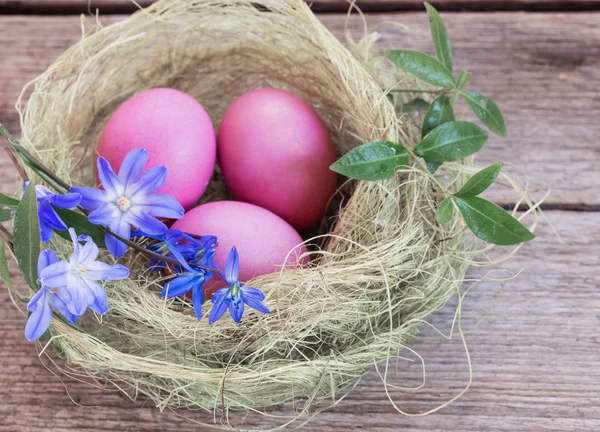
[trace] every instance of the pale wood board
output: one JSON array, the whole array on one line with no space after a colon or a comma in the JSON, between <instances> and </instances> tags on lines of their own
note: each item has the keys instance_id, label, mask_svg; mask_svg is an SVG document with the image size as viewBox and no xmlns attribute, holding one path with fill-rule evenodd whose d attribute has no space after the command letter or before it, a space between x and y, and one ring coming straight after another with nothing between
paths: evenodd
<instances>
[{"instance_id":1,"label":"pale wood board","mask_svg":"<svg viewBox=\"0 0 600 432\"><path fill-rule=\"evenodd\" d=\"M445 13L444 17L453 42L456 68L465 67L474 74L468 86L494 98L505 113L509 134L507 139L492 138L477 158L477 164L482 166L502 159L523 168L531 178L530 187L549 188L553 191L546 204L556 207L597 208L600 204L600 149L597 143L600 127L599 89L595 82L600 54L600 13L576 14L500 13L489 14L467 13ZM13 106L23 85L41 72L68 47L80 38L79 17L46 17L0 16L0 28L9 30L0 33L0 56L3 60L0 70L0 121L11 130L18 130L18 118ZM421 13L366 15L369 28L382 34L379 45L383 50L391 47L432 51L426 14ZM320 15L321 20L338 38L344 35L344 17L339 15ZM515 202L516 196L506 189L495 188L488 195L499 203L506 204ZM353 16L348 24L355 37L360 37L363 26L358 16ZM10 171L3 170L2 183L10 183ZM106 16L103 21L108 23L124 18L120 16ZM504 169L517 174L516 168L508 166ZM410 31L400 27L401 23L410 26ZM458 113L467 113L463 104Z\"/></svg>"},{"instance_id":2,"label":"pale wood board","mask_svg":"<svg viewBox=\"0 0 600 432\"><path fill-rule=\"evenodd\" d=\"M519 257L499 267L513 273L524 269L517 279L509 283L496 298L501 286L496 282L485 282L475 286L465 301L463 319L473 365L473 386L461 399L437 413L426 417L409 418L395 412L386 397L380 380L375 372L370 372L352 393L334 409L318 415L304 430L324 432L347 430L390 431L600 431L600 343L597 330L600 325L600 276L597 271L600 261L597 245L600 241L600 213L551 211L548 215L561 233L564 243L558 241L546 223L542 225L537 239L520 250ZM183 431L204 430L170 412L161 413L149 403L132 403L113 392L93 388L67 377L61 377L70 395L81 407L74 405L60 381L42 366L36 356L36 347L23 339L24 316L14 308L5 290L1 290L0 302L0 431L63 430L103 430ZM426 361L427 385L420 391L390 391L400 408L412 413L421 412L439 405L457 393L467 382L468 372L462 345L457 333L450 342L434 336L434 331L424 331L425 337L412 346ZM399 375L391 374L391 384L410 386L418 384L420 363L399 362ZM271 428L281 424L281 420L251 417L235 424L241 428ZM451 307L433 315L433 323L447 334L453 318ZM197 421L212 422L212 413L181 413ZM470 329L493 307L491 314L475 328ZM481 277L481 271L470 271L468 276ZM404 351L402 355L417 360L414 355ZM277 408L273 413L288 413ZM495 277L508 276L503 271Z\"/></svg>"}]
</instances>

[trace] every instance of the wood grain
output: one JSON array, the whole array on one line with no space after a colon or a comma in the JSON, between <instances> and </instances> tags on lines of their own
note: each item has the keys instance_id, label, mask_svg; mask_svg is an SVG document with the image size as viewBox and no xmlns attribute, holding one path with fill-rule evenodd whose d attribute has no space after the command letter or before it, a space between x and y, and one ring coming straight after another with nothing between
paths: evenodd
<instances>
[{"instance_id":1,"label":"wood grain","mask_svg":"<svg viewBox=\"0 0 600 432\"><path fill-rule=\"evenodd\" d=\"M503 160L524 168L531 179L530 187L552 188L552 194L547 203L550 208L600 208L600 150L596 140L600 133L600 115L597 65L600 61L600 13L574 14L496 13L492 14L446 13L444 17L453 42L456 68L465 67L474 74L468 86L494 98L505 113L509 134L508 139L492 138L478 157L478 164L483 165ZM0 33L0 58L4 59L0 73L0 121L14 131L18 131L18 118L13 106L23 85L42 71L67 48L80 38L79 17L46 17L0 16L0 28L11 30ZM427 19L423 13L366 15L369 28L383 34L378 45L383 49L394 47L432 51ZM320 15L321 20L338 38L344 35L344 18L338 15ZM501 204L512 204L516 198L511 191L497 187L490 191L489 196ZM349 25L356 37L360 37L363 26L359 16L352 16ZM107 23L119 20L122 16L109 16L102 19ZM505 170L519 174L518 170L506 165ZM6 158L0 154L0 166L7 163ZM399 23L410 25L410 31L400 27ZM9 171L3 170L1 176L10 176ZM13 178L1 177L3 184ZM464 105L457 112L466 113Z\"/></svg>"},{"instance_id":2,"label":"wood grain","mask_svg":"<svg viewBox=\"0 0 600 432\"><path fill-rule=\"evenodd\" d=\"M551 211L548 216L563 236L563 243L558 241L547 224L541 226L537 240L524 246L516 259L501 266L506 272L523 271L517 279L509 283L497 297L501 287L498 282L482 282L471 291L464 305L463 319L474 370L473 385L466 395L450 406L431 416L411 418L397 413L387 400L380 380L375 372L369 373L350 396L335 408L316 417L304 430L330 432L345 430L394 431L600 431L600 341L597 330L600 325L600 276L597 269L600 264L600 254L594 253L600 240L600 213ZM114 430L177 431L206 430L171 412L162 413L142 400L133 403L110 391L93 388L67 377L61 377L66 388L36 359L36 347L23 339L24 317L11 304L6 291L2 289L0 297L0 432L83 430L110 431ZM469 377L463 347L456 333L450 341L436 338L433 331L425 331L422 338L412 347L425 358L427 383L424 389L416 391L391 391L391 395L400 408L411 413L419 413L441 404L462 389ZM410 386L418 385L420 363L401 362L391 377L391 384ZM244 418L233 415L232 423L242 429L271 428L281 424L281 420L252 416ZM452 309L447 307L434 315L433 323L447 333L452 321ZM212 423L214 414L203 412L180 412L196 421ZM468 276L481 277L481 271L471 271ZM492 306L492 313L474 328ZM289 413L282 409L275 409L272 414ZM407 352L400 354L416 360L415 356ZM508 273L498 272L494 277L505 277Z\"/></svg>"},{"instance_id":3,"label":"wood grain","mask_svg":"<svg viewBox=\"0 0 600 432\"><path fill-rule=\"evenodd\" d=\"M87 13L97 9L102 13L107 14L130 13L136 10L138 6L131 0L0 0L0 13L23 14L72 14ZM600 0L432 0L429 2L442 11L567 11L600 10ZM356 5L366 12L423 11L423 0L357 0ZM349 1L343 0L306 0L312 5L314 12L344 12L348 9ZM136 0L137 4L143 7L151 4L156 0Z\"/></svg>"}]
</instances>

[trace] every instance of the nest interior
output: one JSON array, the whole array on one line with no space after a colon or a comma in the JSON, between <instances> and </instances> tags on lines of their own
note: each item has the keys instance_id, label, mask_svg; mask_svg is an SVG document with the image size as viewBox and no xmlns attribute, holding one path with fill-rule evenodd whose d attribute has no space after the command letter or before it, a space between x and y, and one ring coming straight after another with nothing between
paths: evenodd
<instances>
[{"instance_id":1,"label":"nest interior","mask_svg":"<svg viewBox=\"0 0 600 432\"><path fill-rule=\"evenodd\" d=\"M283 271L256 278L250 284L263 290L272 313L266 317L248 310L240 326L225 318L212 326L197 320L185 300L165 300L158 297L163 281L141 270L148 263L144 257L130 251L124 260L136 274L129 280L106 283L110 311L105 317L86 316L82 323L83 333L54 320L51 344L76 370L96 379L111 380L131 393L148 395L160 408L251 409L301 401L306 404L332 396L355 383L374 364L387 361L409 343L427 316L444 305L460 286L472 255L471 244L465 240L463 222L455 220L441 229L433 219L440 192L437 181L422 169L407 169L389 181L356 183L343 207L332 215L331 230L323 235L309 268ZM37 78L27 102L21 105L22 143L63 179L77 185L94 185L95 150L101 129L119 104L137 92L154 87L173 87L193 95L207 110L216 126L230 102L251 88L270 85L291 90L313 105L325 121L341 155L362 142L385 139L414 145L410 123L398 117L369 65L334 38L301 0L217 1L162 1L110 27L96 26ZM216 180L207 199L220 199L224 186ZM52 247L68 255L69 244L57 238ZM208 316L211 307L208 301L203 312Z\"/></svg>"}]
</instances>

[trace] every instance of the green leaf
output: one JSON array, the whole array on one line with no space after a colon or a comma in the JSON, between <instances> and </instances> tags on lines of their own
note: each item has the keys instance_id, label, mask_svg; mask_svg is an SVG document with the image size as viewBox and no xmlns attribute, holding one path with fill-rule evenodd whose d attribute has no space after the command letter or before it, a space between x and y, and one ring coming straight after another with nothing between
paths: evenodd
<instances>
[{"instance_id":1,"label":"green leaf","mask_svg":"<svg viewBox=\"0 0 600 432\"><path fill-rule=\"evenodd\" d=\"M38 204L34 185L31 182L17 208L15 216L14 227L14 250L20 270L27 284L34 290L38 289L37 278L37 264L40 251L40 233L38 215Z\"/></svg>"},{"instance_id":2,"label":"green leaf","mask_svg":"<svg viewBox=\"0 0 600 432\"><path fill-rule=\"evenodd\" d=\"M426 166L429 172L433 174L439 169L439 168L442 164L443 163L430 162L426 162Z\"/></svg>"},{"instance_id":3,"label":"green leaf","mask_svg":"<svg viewBox=\"0 0 600 432\"><path fill-rule=\"evenodd\" d=\"M469 91L467 92L460 92L460 94L471 108L475 114L491 131L500 136L506 137L507 133L505 122L502 114L498 106L491 99L476 92Z\"/></svg>"},{"instance_id":4,"label":"green leaf","mask_svg":"<svg viewBox=\"0 0 600 432\"><path fill-rule=\"evenodd\" d=\"M0 194L0 205L3 206L9 207L14 210L15 209L16 209L19 203L19 200L10 197L4 194Z\"/></svg>"},{"instance_id":5,"label":"green leaf","mask_svg":"<svg viewBox=\"0 0 600 432\"><path fill-rule=\"evenodd\" d=\"M453 206L451 198L447 197L442 201L437 210L435 216L436 221L441 225L451 220L453 213Z\"/></svg>"},{"instance_id":6,"label":"green leaf","mask_svg":"<svg viewBox=\"0 0 600 432\"><path fill-rule=\"evenodd\" d=\"M438 58L451 72L453 65L453 56L450 42L445 25L436 9L428 3L424 3L429 16L430 25L430 29L434 46Z\"/></svg>"},{"instance_id":7,"label":"green leaf","mask_svg":"<svg viewBox=\"0 0 600 432\"><path fill-rule=\"evenodd\" d=\"M512 245L531 240L536 236L507 212L499 206L493 203L479 197L455 197L453 198L467 225L476 236L490 243L498 245Z\"/></svg>"},{"instance_id":8,"label":"green leaf","mask_svg":"<svg viewBox=\"0 0 600 432\"><path fill-rule=\"evenodd\" d=\"M78 235L85 234L90 235L98 247L102 248L106 248L105 241L105 233L100 226L90 223L87 216L72 210L55 208L55 210L59 216L69 228L74 228ZM56 233L67 240L71 241L71 238L67 230L59 231L57 229Z\"/></svg>"},{"instance_id":9,"label":"green leaf","mask_svg":"<svg viewBox=\"0 0 600 432\"><path fill-rule=\"evenodd\" d=\"M457 89L459 90L463 88L466 84L471 75L472 74L468 72L464 69L461 69L460 74L459 72L458 82L456 88Z\"/></svg>"},{"instance_id":10,"label":"green leaf","mask_svg":"<svg viewBox=\"0 0 600 432\"><path fill-rule=\"evenodd\" d=\"M408 152L402 145L386 141L377 141L364 144L352 150L331 165L330 169L351 178L362 180L381 180L393 177L398 167L406 166L408 163Z\"/></svg>"},{"instance_id":11,"label":"green leaf","mask_svg":"<svg viewBox=\"0 0 600 432\"><path fill-rule=\"evenodd\" d=\"M455 120L452 106L449 99L446 95L442 94L434 99L426 113L423 121L422 130L422 136L425 137L430 132L438 126L444 123Z\"/></svg>"},{"instance_id":12,"label":"green leaf","mask_svg":"<svg viewBox=\"0 0 600 432\"><path fill-rule=\"evenodd\" d=\"M417 98L412 101L405 104L400 105L397 110L399 113L403 113L415 111L426 111L430 106L429 102L419 98Z\"/></svg>"},{"instance_id":13,"label":"green leaf","mask_svg":"<svg viewBox=\"0 0 600 432\"><path fill-rule=\"evenodd\" d=\"M9 220L12 219L12 213L11 209L5 208L0 208L0 222L4 222Z\"/></svg>"},{"instance_id":14,"label":"green leaf","mask_svg":"<svg viewBox=\"0 0 600 432\"><path fill-rule=\"evenodd\" d=\"M503 166L503 162L498 162L483 169L471 177L455 195L458 197L473 197L479 195L492 185L499 174Z\"/></svg>"},{"instance_id":15,"label":"green leaf","mask_svg":"<svg viewBox=\"0 0 600 432\"><path fill-rule=\"evenodd\" d=\"M473 123L462 121L453 121L442 124L425 136L419 144L414 148L415 153L422 157L428 162L438 162L438 163L457 160L473 154L480 150L488 138L488 134L481 128Z\"/></svg>"},{"instance_id":16,"label":"green leaf","mask_svg":"<svg viewBox=\"0 0 600 432\"><path fill-rule=\"evenodd\" d=\"M445 65L435 58L420 52L407 50L391 50L386 52L386 56L397 66L401 69L415 76L423 81L436 86L443 87L454 88L456 84L451 72Z\"/></svg>"}]
</instances>

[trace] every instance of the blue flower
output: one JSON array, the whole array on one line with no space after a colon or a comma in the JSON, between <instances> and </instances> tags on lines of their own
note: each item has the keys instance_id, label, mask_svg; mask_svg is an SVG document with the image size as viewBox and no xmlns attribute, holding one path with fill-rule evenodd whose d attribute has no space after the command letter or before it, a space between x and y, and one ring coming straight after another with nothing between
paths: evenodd
<instances>
[{"instance_id":1,"label":"blue flower","mask_svg":"<svg viewBox=\"0 0 600 432\"><path fill-rule=\"evenodd\" d=\"M122 237L129 239L131 235L131 225L151 235L158 235L167 232L167 226L155 217L178 219L184 215L184 208L170 195L153 193L165 183L167 176L167 170L165 166L158 166L141 173L148 159L148 152L144 149L135 149L128 153L121 165L117 176L105 158L99 157L97 163L98 173L103 190L95 188L81 187L71 187L72 191L80 193L82 197L81 205L90 212L89 221L95 224L107 226ZM117 258L122 257L128 246L107 233L105 239L108 251Z\"/></svg>"},{"instance_id":2,"label":"blue flower","mask_svg":"<svg viewBox=\"0 0 600 432\"><path fill-rule=\"evenodd\" d=\"M204 302L204 294L202 287L207 280L211 279L213 275L211 271L192 267L188 264L186 260L176 248L167 243L173 255L181 264L183 268L180 274L165 285L161 293L161 297L170 298L185 295L191 290L192 292L192 302L196 316L200 320L202 316L202 306Z\"/></svg>"},{"instance_id":3,"label":"blue flower","mask_svg":"<svg viewBox=\"0 0 600 432\"><path fill-rule=\"evenodd\" d=\"M245 286L238 281L239 275L239 258L237 250L234 245L230 252L226 264L225 272L223 276L229 287L218 290L212 297L213 307L209 317L209 324L212 324L223 316L223 315L228 308L234 321L238 323L240 322L246 305L258 311L267 314L271 312L261 303L265 297L263 293L256 288Z\"/></svg>"},{"instance_id":4,"label":"blue flower","mask_svg":"<svg viewBox=\"0 0 600 432\"><path fill-rule=\"evenodd\" d=\"M80 204L82 196L78 193L70 193L62 195L53 193L46 187L42 185L35 185L36 195L38 203L38 213L40 229L40 238L43 243L47 242L51 239L54 229L59 230L66 230L67 226L60 218L53 207L62 208L73 208ZM25 182L24 187L24 191L28 188L29 182Z\"/></svg>"},{"instance_id":5,"label":"blue flower","mask_svg":"<svg viewBox=\"0 0 600 432\"><path fill-rule=\"evenodd\" d=\"M88 307L98 314L105 314L108 310L107 298L105 290L97 281L102 280L120 280L129 276L129 269L119 264L110 265L104 262L96 261L99 251L97 246L89 236L83 235L77 237L74 228L69 228L74 247L74 251L68 260L58 261L49 265L40 272L40 280L43 286L51 288L66 288L70 296L70 300L67 304L67 308L70 313L77 316L82 315ZM83 246L78 242L85 242Z\"/></svg>"},{"instance_id":6,"label":"blue flower","mask_svg":"<svg viewBox=\"0 0 600 432\"><path fill-rule=\"evenodd\" d=\"M147 246L147 249L167 257L172 257L171 248L176 248L187 261L193 258L195 254L195 248L196 240L192 237L178 230L169 229L164 233L156 235L146 233L140 229L132 232L131 236L136 237L141 236L157 240L157 242ZM149 267L150 270L159 271L166 267L166 263L152 257ZM181 243L183 239L188 240L188 243Z\"/></svg>"},{"instance_id":7,"label":"blue flower","mask_svg":"<svg viewBox=\"0 0 600 432\"><path fill-rule=\"evenodd\" d=\"M31 312L27 321L25 328L25 335L26 339L33 342L43 335L48 328L51 322L53 313L52 309L59 312L72 323L75 323L78 317L69 311L67 305L70 301L70 295L65 287L51 289L42 283L39 291L36 292L27 305L27 310ZM50 265L58 262L58 258L53 250L48 249L41 252L38 259L38 278L43 270Z\"/></svg>"},{"instance_id":8,"label":"blue flower","mask_svg":"<svg viewBox=\"0 0 600 432\"><path fill-rule=\"evenodd\" d=\"M188 259L191 264L198 264L211 267L216 267L214 260L216 251L217 241L217 237L210 235L200 236L199 240L194 239L193 245L194 249L192 256Z\"/></svg>"}]
</instances>

